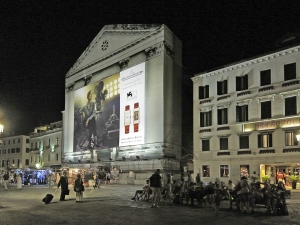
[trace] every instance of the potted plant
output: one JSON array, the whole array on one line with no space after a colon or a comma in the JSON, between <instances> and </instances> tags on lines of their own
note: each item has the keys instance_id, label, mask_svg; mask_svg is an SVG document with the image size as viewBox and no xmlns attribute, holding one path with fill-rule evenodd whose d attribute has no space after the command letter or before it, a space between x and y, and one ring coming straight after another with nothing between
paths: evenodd
<instances>
[{"instance_id":1,"label":"potted plant","mask_svg":"<svg viewBox=\"0 0 300 225\"><path fill-rule=\"evenodd\" d=\"M268 181L270 177L269 175L265 175L263 176L262 177L262 182L264 183Z\"/></svg>"},{"instance_id":2,"label":"potted plant","mask_svg":"<svg viewBox=\"0 0 300 225\"><path fill-rule=\"evenodd\" d=\"M291 181L292 185L292 189L296 189L296 185L298 180L299 180L299 176L293 175L291 175L287 178Z\"/></svg>"}]
</instances>

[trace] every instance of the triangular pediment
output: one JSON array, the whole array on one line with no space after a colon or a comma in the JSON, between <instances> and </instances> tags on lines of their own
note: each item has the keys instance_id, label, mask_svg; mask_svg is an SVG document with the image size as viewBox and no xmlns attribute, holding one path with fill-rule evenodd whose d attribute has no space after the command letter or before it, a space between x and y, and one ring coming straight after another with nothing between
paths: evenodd
<instances>
[{"instance_id":1,"label":"triangular pediment","mask_svg":"<svg viewBox=\"0 0 300 225\"><path fill-rule=\"evenodd\" d=\"M67 77L71 76L72 74L76 73L96 64L113 56L129 49L147 38L160 29L162 25L158 24L118 24L114 25L106 25L98 34L86 49L68 72Z\"/></svg>"}]
</instances>

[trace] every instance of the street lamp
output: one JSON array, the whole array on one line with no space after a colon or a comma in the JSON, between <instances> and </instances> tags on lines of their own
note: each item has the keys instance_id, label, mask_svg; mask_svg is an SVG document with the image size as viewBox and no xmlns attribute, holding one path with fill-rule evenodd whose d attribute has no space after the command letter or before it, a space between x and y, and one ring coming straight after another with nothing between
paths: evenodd
<instances>
[{"instance_id":1,"label":"street lamp","mask_svg":"<svg viewBox=\"0 0 300 225\"><path fill-rule=\"evenodd\" d=\"M1 123L0 126L0 135L3 133L4 127Z\"/></svg>"}]
</instances>

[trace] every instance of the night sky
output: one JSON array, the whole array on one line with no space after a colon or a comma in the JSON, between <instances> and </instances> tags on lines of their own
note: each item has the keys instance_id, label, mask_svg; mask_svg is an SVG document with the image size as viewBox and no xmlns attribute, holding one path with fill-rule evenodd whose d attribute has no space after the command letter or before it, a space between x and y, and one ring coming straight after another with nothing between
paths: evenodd
<instances>
[{"instance_id":1,"label":"night sky","mask_svg":"<svg viewBox=\"0 0 300 225\"><path fill-rule=\"evenodd\" d=\"M272 44L279 38L290 32L299 32L300 24L300 1L224 1L202 0L168 1L139 1L134 5L127 1L100 0L94 1L54 1L50 0L38 1L16 1L0 0L0 86L0 118L5 126L5 131L14 132L14 134L27 134L33 131L34 127L62 120L61 112L64 108L65 75L93 39L106 24L149 23L161 23L169 27L178 38L182 40L183 48L183 64L187 74L195 74L267 52L272 48ZM192 100L183 104L192 104ZM190 83L192 89L192 81Z\"/></svg>"}]
</instances>

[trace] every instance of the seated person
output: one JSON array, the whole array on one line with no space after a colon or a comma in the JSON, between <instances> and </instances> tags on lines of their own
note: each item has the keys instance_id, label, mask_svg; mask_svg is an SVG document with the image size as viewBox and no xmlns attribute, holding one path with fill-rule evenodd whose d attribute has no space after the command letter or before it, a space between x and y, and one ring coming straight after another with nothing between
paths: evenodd
<instances>
[{"instance_id":1,"label":"seated person","mask_svg":"<svg viewBox=\"0 0 300 225\"><path fill-rule=\"evenodd\" d=\"M137 200L135 199L140 200L138 199L145 195L145 199L147 199L148 201L150 194L149 195L150 191L150 187L149 180L147 180L145 185L144 185L142 190L137 190L134 197L133 196L132 200ZM139 195L140 193L140 197Z\"/></svg>"}]
</instances>

